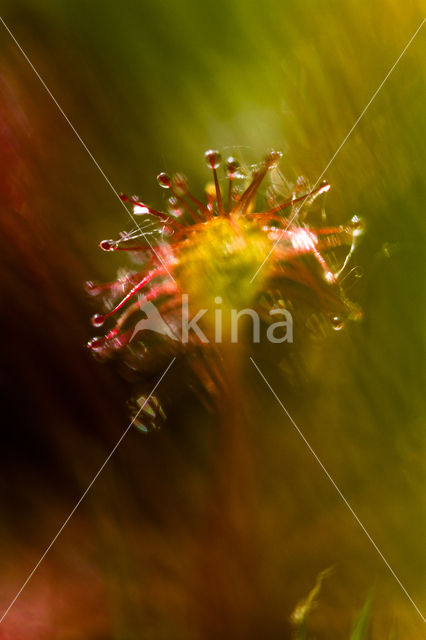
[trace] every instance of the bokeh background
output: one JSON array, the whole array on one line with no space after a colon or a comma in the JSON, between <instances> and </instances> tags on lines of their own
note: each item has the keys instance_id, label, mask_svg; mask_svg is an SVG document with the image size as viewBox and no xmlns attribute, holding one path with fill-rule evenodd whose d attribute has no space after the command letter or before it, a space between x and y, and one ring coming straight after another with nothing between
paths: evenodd
<instances>
[{"instance_id":1,"label":"bokeh background","mask_svg":"<svg viewBox=\"0 0 426 640\"><path fill-rule=\"evenodd\" d=\"M388 638L392 630L411 640L424 637L424 624L249 362L241 374L237 409L245 437L239 442L198 403L182 377L170 374L162 390L175 396L164 428L146 437L132 429L0 627L0 639L106 639L291 638L290 614L323 569L333 566L311 618L312 635L318 639L349 638L351 623L372 588L374 592L371 638ZM303 173L314 183L426 13L422 0L323 0L231 0L199 3L193 0L52 1L3 0L2 16L117 190L139 195L154 206L164 204L154 177L161 170L185 170L200 194L208 174L201 156L206 148L219 148L251 162L272 147L285 151L281 169L290 180ZM84 348L93 331L88 320L93 310L81 286L86 279L110 279L123 261L97 249L100 239L114 237L130 223L123 209L3 26L0 30L1 80L1 207L2 435L0 485L0 604L5 609L128 423L126 401L131 391L116 366L95 363ZM419 34L327 172L333 187L326 204L330 221L341 223L358 213L368 228L355 260L364 274L350 293L364 308L364 322L346 327L311 350L300 349L300 366L292 366L283 351L260 350L257 356L260 366L423 613L426 609L424 373L425 82L426 26Z\"/></svg>"}]
</instances>

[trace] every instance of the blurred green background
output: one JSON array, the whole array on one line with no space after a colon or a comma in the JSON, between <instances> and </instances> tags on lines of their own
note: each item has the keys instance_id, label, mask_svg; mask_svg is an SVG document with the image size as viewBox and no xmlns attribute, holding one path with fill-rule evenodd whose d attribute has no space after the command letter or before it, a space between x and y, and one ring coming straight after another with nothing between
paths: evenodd
<instances>
[{"instance_id":1,"label":"blurred green background","mask_svg":"<svg viewBox=\"0 0 426 640\"><path fill-rule=\"evenodd\" d=\"M163 430L146 438L132 430L0 628L0 638L121 639L290 638L289 617L297 602L308 593L320 571L333 564L311 622L314 638L348 638L351 622L373 586L375 590L371 638L386 638L394 624L401 638L424 638L424 624L250 364L240 382L245 446L230 441L222 471L243 490L227 502L241 511L246 532L234 539L220 515L222 496L215 493L215 475L227 442L223 427L197 404L179 376L170 376L164 387L176 385L180 395ZM303 173L314 183L426 14L426 4L420 0L324 1L234 0L199 3L194 0L98 2L4 0L2 16L118 192L136 193L158 208L165 203L154 178L160 170L184 170L200 194L208 175L201 155L209 147L230 151L251 163L272 147L284 151L281 169L290 180ZM88 320L92 310L81 287L85 279L111 279L122 260L99 251L96 244L130 225L125 212L4 28L1 32L1 263L4 383L0 545L3 567L0 582L1 606L6 607L127 424L126 400L130 390L114 368L93 362L83 345L93 333ZM350 326L304 354L301 369L293 370L283 353L258 352L258 363L421 610L426 611L424 374L425 118L426 30L424 26L326 173L332 188L326 204L330 222L341 223L358 213L368 228L356 257L364 275L350 294L364 309L364 322ZM215 527L208 531L206 510L216 505ZM221 559L203 578L203 562L209 557Z\"/></svg>"}]
</instances>

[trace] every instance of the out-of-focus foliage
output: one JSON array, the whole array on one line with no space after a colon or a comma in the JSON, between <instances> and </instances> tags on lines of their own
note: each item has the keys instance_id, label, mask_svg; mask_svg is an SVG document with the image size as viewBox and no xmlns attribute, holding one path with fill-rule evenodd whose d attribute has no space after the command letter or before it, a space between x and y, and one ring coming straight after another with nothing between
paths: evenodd
<instances>
[{"instance_id":1,"label":"out-of-focus foliage","mask_svg":"<svg viewBox=\"0 0 426 640\"><path fill-rule=\"evenodd\" d=\"M358 617L355 622L351 633L350 640L365 640L367 637L371 614L372 605L373 599L371 594L367 599Z\"/></svg>"},{"instance_id":2,"label":"out-of-focus foliage","mask_svg":"<svg viewBox=\"0 0 426 640\"><path fill-rule=\"evenodd\" d=\"M324 579L328 577L332 571L328 569L323 571L318 575L316 583L306 599L300 602L292 613L291 622L295 629L295 640L307 640L311 637L308 631L310 614L314 608L318 606L318 599ZM373 598L371 593L366 600L359 614L355 620L353 626L350 636L350 640L366 640L369 628Z\"/></svg>"}]
</instances>

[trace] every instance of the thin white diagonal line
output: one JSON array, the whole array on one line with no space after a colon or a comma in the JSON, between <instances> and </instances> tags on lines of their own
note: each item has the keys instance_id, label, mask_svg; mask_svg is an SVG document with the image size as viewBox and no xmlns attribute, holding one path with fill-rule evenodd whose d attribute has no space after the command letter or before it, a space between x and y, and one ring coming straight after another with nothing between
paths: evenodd
<instances>
[{"instance_id":1,"label":"thin white diagonal line","mask_svg":"<svg viewBox=\"0 0 426 640\"><path fill-rule=\"evenodd\" d=\"M105 173L88 147L70 120L41 76L16 38L1 16L0 20L21 53L37 77L52 100L66 121L85 150L123 207L146 241L148 245L164 268L171 279L175 281L161 257L150 242L148 237L143 231L135 218L121 199L119 194Z\"/></svg>"},{"instance_id":2,"label":"thin white diagonal line","mask_svg":"<svg viewBox=\"0 0 426 640\"><path fill-rule=\"evenodd\" d=\"M326 166L317 179L312 190L314 190L349 138L384 85L420 31L426 21L425 17L407 43L404 48L387 73L385 77L379 85L362 111L352 126L339 146L330 159ZM286 226L261 264L252 278L250 284L252 283L267 261L280 241L283 235L289 227L304 205L308 196L306 196L289 220Z\"/></svg>"},{"instance_id":3,"label":"thin white diagonal line","mask_svg":"<svg viewBox=\"0 0 426 640\"><path fill-rule=\"evenodd\" d=\"M171 361L138 411L117 442L89 484L81 496L44 552L28 576L11 602L0 618L0 624L1 624L37 570L80 505L92 487L131 428L139 415L169 370L176 358L174 357Z\"/></svg>"},{"instance_id":4,"label":"thin white diagonal line","mask_svg":"<svg viewBox=\"0 0 426 640\"><path fill-rule=\"evenodd\" d=\"M424 622L426 623L426 619L398 577L366 528L326 468L290 414L262 372L252 357L249 357L252 363L267 386L308 448L339 495L379 555L396 581L399 585Z\"/></svg>"}]
</instances>

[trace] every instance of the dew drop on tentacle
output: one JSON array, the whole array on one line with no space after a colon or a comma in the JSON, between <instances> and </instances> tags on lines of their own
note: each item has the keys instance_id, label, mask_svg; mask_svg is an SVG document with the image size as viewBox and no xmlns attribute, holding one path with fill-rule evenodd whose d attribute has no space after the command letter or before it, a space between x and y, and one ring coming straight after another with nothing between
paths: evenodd
<instances>
[{"instance_id":1,"label":"dew drop on tentacle","mask_svg":"<svg viewBox=\"0 0 426 640\"><path fill-rule=\"evenodd\" d=\"M235 194L233 192L233 181L240 166L238 160L231 156L227 158L226 165L226 170L229 184L228 189L228 202L227 200L228 213L231 209L233 200Z\"/></svg>"},{"instance_id":2,"label":"dew drop on tentacle","mask_svg":"<svg viewBox=\"0 0 426 640\"><path fill-rule=\"evenodd\" d=\"M217 150L209 150L205 152L205 159L208 167L212 169L218 169L221 163L221 155L219 151Z\"/></svg>"},{"instance_id":3,"label":"dew drop on tentacle","mask_svg":"<svg viewBox=\"0 0 426 640\"><path fill-rule=\"evenodd\" d=\"M333 330L338 331L340 331L344 326L344 320L339 316L335 315L330 318L330 320Z\"/></svg>"},{"instance_id":4,"label":"dew drop on tentacle","mask_svg":"<svg viewBox=\"0 0 426 640\"><path fill-rule=\"evenodd\" d=\"M351 220L352 227L354 236L358 236L363 234L365 230L365 223L364 219L356 215L354 215Z\"/></svg>"},{"instance_id":5,"label":"dew drop on tentacle","mask_svg":"<svg viewBox=\"0 0 426 640\"><path fill-rule=\"evenodd\" d=\"M105 342L105 337L94 337L87 343L87 347L92 350L95 350L100 348L104 346Z\"/></svg>"},{"instance_id":6,"label":"dew drop on tentacle","mask_svg":"<svg viewBox=\"0 0 426 640\"><path fill-rule=\"evenodd\" d=\"M213 175L215 187L218 213L220 215L224 214L224 210L222 200L222 196L217 175L217 170L221 163L221 155L219 151L215 150L208 150L205 154L205 158L207 165L211 168Z\"/></svg>"},{"instance_id":7,"label":"dew drop on tentacle","mask_svg":"<svg viewBox=\"0 0 426 640\"><path fill-rule=\"evenodd\" d=\"M102 240L99 244L99 246L102 250L107 251L113 251L117 250L118 246L117 242L111 239L107 240Z\"/></svg>"},{"instance_id":8,"label":"dew drop on tentacle","mask_svg":"<svg viewBox=\"0 0 426 640\"><path fill-rule=\"evenodd\" d=\"M150 209L145 205L141 203L138 202L133 205L133 214L136 215L145 215L151 213Z\"/></svg>"},{"instance_id":9,"label":"dew drop on tentacle","mask_svg":"<svg viewBox=\"0 0 426 640\"><path fill-rule=\"evenodd\" d=\"M197 217L196 214L182 197L184 195L188 195L188 189L185 177L181 174L176 174L172 180L167 173L161 172L157 177L158 184L165 189L170 189L173 195L194 222L195 222ZM177 182L178 188L174 187Z\"/></svg>"},{"instance_id":10,"label":"dew drop on tentacle","mask_svg":"<svg viewBox=\"0 0 426 640\"><path fill-rule=\"evenodd\" d=\"M158 183L162 188L169 189L171 188L171 180L167 173L163 172L162 171L159 175L158 173L157 179Z\"/></svg>"},{"instance_id":11,"label":"dew drop on tentacle","mask_svg":"<svg viewBox=\"0 0 426 640\"><path fill-rule=\"evenodd\" d=\"M331 188L331 185L326 181L328 180L323 180L319 188L313 190L313 193L317 195L319 195L323 193L327 193Z\"/></svg>"},{"instance_id":12,"label":"dew drop on tentacle","mask_svg":"<svg viewBox=\"0 0 426 640\"><path fill-rule=\"evenodd\" d=\"M240 163L239 162L235 157L231 156L229 157L228 157L226 161L226 165L227 177L232 180L237 176L235 175L238 171L240 167Z\"/></svg>"},{"instance_id":13,"label":"dew drop on tentacle","mask_svg":"<svg viewBox=\"0 0 426 640\"><path fill-rule=\"evenodd\" d=\"M97 327L101 327L104 324L105 320L105 316L104 316L101 314L94 314L92 317L91 321L93 326Z\"/></svg>"}]
</instances>

